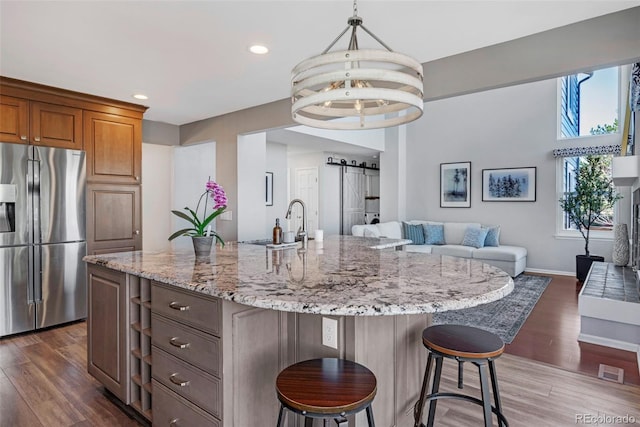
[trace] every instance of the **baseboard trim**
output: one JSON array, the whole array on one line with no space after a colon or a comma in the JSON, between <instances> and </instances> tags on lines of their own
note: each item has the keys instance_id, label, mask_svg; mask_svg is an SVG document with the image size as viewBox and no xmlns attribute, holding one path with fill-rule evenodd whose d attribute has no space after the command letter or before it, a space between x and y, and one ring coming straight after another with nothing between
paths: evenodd
<instances>
[{"instance_id":1,"label":"baseboard trim","mask_svg":"<svg viewBox=\"0 0 640 427\"><path fill-rule=\"evenodd\" d=\"M640 346L637 344L603 337L595 336L587 334L580 333L578 336L578 341L614 348L621 350L633 352L638 354L639 362L640 367Z\"/></svg>"},{"instance_id":2,"label":"baseboard trim","mask_svg":"<svg viewBox=\"0 0 640 427\"><path fill-rule=\"evenodd\" d=\"M526 268L524 272L527 273L549 274L551 275L570 276L575 276L575 272L561 271L544 269Z\"/></svg>"}]
</instances>

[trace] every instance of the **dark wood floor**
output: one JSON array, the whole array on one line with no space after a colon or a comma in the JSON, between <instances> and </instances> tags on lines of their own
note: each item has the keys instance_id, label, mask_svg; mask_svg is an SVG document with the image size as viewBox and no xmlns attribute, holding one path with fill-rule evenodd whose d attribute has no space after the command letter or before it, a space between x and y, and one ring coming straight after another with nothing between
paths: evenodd
<instances>
[{"instance_id":1,"label":"dark wood floor","mask_svg":"<svg viewBox=\"0 0 640 427\"><path fill-rule=\"evenodd\" d=\"M640 378L636 353L585 343L578 343L577 338L580 331L580 320L578 310L578 288L574 277L553 275L551 282L543 294L513 342L506 347L507 353L550 364L571 371L597 376L600 363L624 369L624 383L640 385Z\"/></svg>"},{"instance_id":2,"label":"dark wood floor","mask_svg":"<svg viewBox=\"0 0 640 427\"><path fill-rule=\"evenodd\" d=\"M640 388L632 384L640 384L635 354L587 344L578 344L576 340L579 328L575 279L554 275L552 281L513 343L507 346L507 354L497 360L501 392L506 413L512 426L545 426L574 425L577 413L597 413L632 414L640 421ZM49 330L0 339L0 427L117 426L139 426L137 422L126 415L104 394L102 386L86 372L86 323L80 322ZM457 401L445 401L438 405L438 425L480 425L481 414L474 405L461 404ZM599 363L625 368L625 386L595 378ZM443 388L450 386L455 392L456 370L449 367L444 373ZM473 372L464 378L471 390L475 390ZM545 362L541 364L527 359Z\"/></svg>"}]
</instances>

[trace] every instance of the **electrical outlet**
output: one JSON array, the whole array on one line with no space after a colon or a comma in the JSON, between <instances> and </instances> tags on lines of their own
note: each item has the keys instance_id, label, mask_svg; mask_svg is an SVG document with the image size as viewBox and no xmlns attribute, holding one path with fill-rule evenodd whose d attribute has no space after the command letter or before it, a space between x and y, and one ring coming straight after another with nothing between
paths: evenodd
<instances>
[{"instance_id":1,"label":"electrical outlet","mask_svg":"<svg viewBox=\"0 0 640 427\"><path fill-rule=\"evenodd\" d=\"M330 347L336 349L338 348L338 320L326 317L322 317L322 345Z\"/></svg>"}]
</instances>

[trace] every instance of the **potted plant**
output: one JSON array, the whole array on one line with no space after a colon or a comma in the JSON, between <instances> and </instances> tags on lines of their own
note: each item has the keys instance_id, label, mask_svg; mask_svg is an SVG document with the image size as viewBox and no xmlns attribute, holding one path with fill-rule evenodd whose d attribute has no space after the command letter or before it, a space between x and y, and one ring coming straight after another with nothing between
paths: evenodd
<instances>
[{"instance_id":1,"label":"potted plant","mask_svg":"<svg viewBox=\"0 0 640 427\"><path fill-rule=\"evenodd\" d=\"M217 232L211 229L211 222L227 208L227 199L225 191L220 185L210 180L206 182L205 191L200 197L195 211L188 207L184 208L189 214L176 210L172 210L173 214L189 222L192 227L182 229L173 233L168 239L170 241L180 236L191 236L193 243L196 256L208 255L210 253L214 237L223 247L225 242ZM207 216L207 209L209 198L211 198L213 203L212 212ZM201 218L197 215L203 198L205 198L204 208Z\"/></svg>"},{"instance_id":2,"label":"potted plant","mask_svg":"<svg viewBox=\"0 0 640 427\"><path fill-rule=\"evenodd\" d=\"M563 210L568 216L572 224L576 226L585 241L585 255L576 255L576 276L579 282L584 282L593 261L604 261L603 257L590 254L589 249L590 230L602 217L603 213L611 208L622 196L615 191L612 184L612 180L609 176L610 163L605 156L591 155L580 161L579 168L574 190L566 194L565 198L559 200Z\"/></svg>"}]
</instances>

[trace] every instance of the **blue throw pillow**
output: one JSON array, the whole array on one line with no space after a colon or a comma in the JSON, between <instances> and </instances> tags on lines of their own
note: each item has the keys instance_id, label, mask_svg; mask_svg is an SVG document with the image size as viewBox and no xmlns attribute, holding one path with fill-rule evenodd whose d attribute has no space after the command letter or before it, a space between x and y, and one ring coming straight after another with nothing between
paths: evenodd
<instances>
[{"instance_id":1,"label":"blue throw pillow","mask_svg":"<svg viewBox=\"0 0 640 427\"><path fill-rule=\"evenodd\" d=\"M443 224L423 224L424 233L425 237L425 244L434 245L445 245L444 234L444 228Z\"/></svg>"},{"instance_id":2,"label":"blue throw pillow","mask_svg":"<svg viewBox=\"0 0 640 427\"><path fill-rule=\"evenodd\" d=\"M498 247L499 246L499 242L500 226L488 226L486 227L482 227L487 229L487 234L484 242L484 246Z\"/></svg>"},{"instance_id":3,"label":"blue throw pillow","mask_svg":"<svg viewBox=\"0 0 640 427\"><path fill-rule=\"evenodd\" d=\"M463 240L461 244L467 246L478 248L482 248L484 245L485 239L489 230L485 228L467 227Z\"/></svg>"},{"instance_id":4,"label":"blue throw pillow","mask_svg":"<svg viewBox=\"0 0 640 427\"><path fill-rule=\"evenodd\" d=\"M412 240L413 244L417 245L421 245L425 244L425 239L423 229L421 225L416 225L403 222L403 226L404 238L407 239Z\"/></svg>"}]
</instances>

